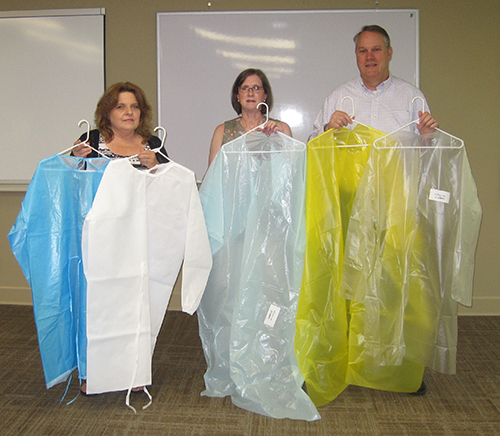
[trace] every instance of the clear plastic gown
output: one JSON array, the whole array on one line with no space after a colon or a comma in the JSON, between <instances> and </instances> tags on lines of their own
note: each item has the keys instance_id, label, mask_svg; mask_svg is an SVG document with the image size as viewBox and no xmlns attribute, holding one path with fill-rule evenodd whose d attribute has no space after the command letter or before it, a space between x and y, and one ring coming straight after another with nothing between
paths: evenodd
<instances>
[{"instance_id":1,"label":"clear plastic gown","mask_svg":"<svg viewBox=\"0 0 500 436\"><path fill-rule=\"evenodd\" d=\"M381 389L408 392L418 390L425 365L443 373L455 374L457 341L457 302L469 306L472 301L472 285L474 257L482 214L475 185L462 141L438 129L434 134L422 135L399 131L376 141L364 172L352 210L346 242L341 295L352 301L349 337L349 362L346 382Z\"/></svg>"},{"instance_id":2,"label":"clear plastic gown","mask_svg":"<svg viewBox=\"0 0 500 436\"><path fill-rule=\"evenodd\" d=\"M224 145L209 168L200 190L213 256L213 267L198 312L200 334L208 366L205 376L206 389L201 395L214 396L230 396L235 405L251 411L276 418L315 420L320 418L315 406L302 388L303 381L294 353L294 339L297 306L303 269L304 243L304 217L306 154L305 145L281 133L269 137L261 132L251 132Z\"/></svg>"}]
</instances>

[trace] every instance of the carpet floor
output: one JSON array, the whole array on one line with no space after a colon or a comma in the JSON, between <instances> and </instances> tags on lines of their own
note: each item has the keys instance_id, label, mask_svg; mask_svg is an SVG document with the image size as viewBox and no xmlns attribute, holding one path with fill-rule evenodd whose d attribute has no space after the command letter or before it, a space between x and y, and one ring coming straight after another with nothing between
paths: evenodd
<instances>
[{"instance_id":1,"label":"carpet floor","mask_svg":"<svg viewBox=\"0 0 500 436\"><path fill-rule=\"evenodd\" d=\"M78 394L78 382L73 380L64 403L59 404L67 384L61 384L47 390L45 386L31 306L0 305L0 435L106 435L221 435L226 436L273 435L300 436L363 435L400 436L405 435L432 436L441 435L460 436L500 434L500 317L459 317L459 345L456 376L444 375L427 370L424 376L429 391L425 396L417 397L350 386L336 400L318 409L323 419L315 422L273 419L240 409L232 404L230 399L201 397L200 393L204 388L203 376L206 366L198 333L197 318L178 312L168 312L158 339L153 361L153 384L149 390L154 398L153 403L147 410L140 409L148 401L144 394L132 394L131 402L138 410L137 415L125 406L125 392L90 396L80 396L70 405L65 404Z\"/></svg>"}]
</instances>

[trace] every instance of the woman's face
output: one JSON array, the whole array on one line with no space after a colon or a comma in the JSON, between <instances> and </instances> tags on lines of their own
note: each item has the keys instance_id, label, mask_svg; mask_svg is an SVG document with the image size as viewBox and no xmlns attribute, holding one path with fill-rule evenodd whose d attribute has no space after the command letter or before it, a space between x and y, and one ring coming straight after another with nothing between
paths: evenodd
<instances>
[{"instance_id":1,"label":"woman's face","mask_svg":"<svg viewBox=\"0 0 500 436\"><path fill-rule=\"evenodd\" d=\"M252 109L256 109L257 105L265 100L267 96L264 91L263 85L261 80L258 76L254 74L247 77L240 87L238 89L238 99L243 109L251 110Z\"/></svg>"},{"instance_id":2,"label":"woman's face","mask_svg":"<svg viewBox=\"0 0 500 436\"><path fill-rule=\"evenodd\" d=\"M139 108L139 105L135 96L132 92L123 92L118 94L118 100L116 106L111 111L109 116L112 129L116 131L135 131L139 125L141 112Z\"/></svg>"}]
</instances>

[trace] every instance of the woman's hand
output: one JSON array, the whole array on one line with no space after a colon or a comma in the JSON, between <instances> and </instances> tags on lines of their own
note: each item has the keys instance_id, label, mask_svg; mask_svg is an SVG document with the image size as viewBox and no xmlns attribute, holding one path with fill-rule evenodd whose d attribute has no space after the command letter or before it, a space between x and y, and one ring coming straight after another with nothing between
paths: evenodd
<instances>
[{"instance_id":1,"label":"woman's hand","mask_svg":"<svg viewBox=\"0 0 500 436\"><path fill-rule=\"evenodd\" d=\"M89 142L85 143L79 141L81 140L77 140L73 145L77 145L72 151L73 155L77 157L85 158L86 157L92 152L92 149Z\"/></svg>"},{"instance_id":2,"label":"woman's hand","mask_svg":"<svg viewBox=\"0 0 500 436\"><path fill-rule=\"evenodd\" d=\"M141 150L138 155L138 157L142 165L146 166L149 170L150 169L159 164L155 152L151 150Z\"/></svg>"},{"instance_id":3,"label":"woman's hand","mask_svg":"<svg viewBox=\"0 0 500 436\"><path fill-rule=\"evenodd\" d=\"M277 131L281 131L283 130L279 128L279 123L275 121L271 120L268 120L261 129L261 131L262 131L268 135L272 135L271 134L276 132Z\"/></svg>"},{"instance_id":4,"label":"woman's hand","mask_svg":"<svg viewBox=\"0 0 500 436\"><path fill-rule=\"evenodd\" d=\"M268 135L270 135L278 131L283 133L289 136L292 136L291 130L287 123L275 121L274 120L270 120L265 123L261 130L262 131Z\"/></svg>"}]
</instances>

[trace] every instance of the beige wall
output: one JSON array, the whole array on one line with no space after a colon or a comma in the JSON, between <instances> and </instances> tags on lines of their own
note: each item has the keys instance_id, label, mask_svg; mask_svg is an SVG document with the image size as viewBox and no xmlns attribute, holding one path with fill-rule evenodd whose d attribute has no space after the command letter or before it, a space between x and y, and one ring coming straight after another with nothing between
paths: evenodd
<instances>
[{"instance_id":1,"label":"beige wall","mask_svg":"<svg viewBox=\"0 0 500 436\"><path fill-rule=\"evenodd\" d=\"M497 121L500 107L500 58L494 49L500 39L500 0L379 0L379 8L418 8L420 12L420 33L421 87L435 116L443 129L465 140L483 209L483 220L477 253L473 308L460 310L462 314L489 314L500 315L500 233L497 222L500 212L500 125ZM50 1L22 0L2 0L0 10L18 10L88 8L104 7L106 11L106 80L108 84L127 79L143 87L152 104L156 109L156 11L207 11L207 1L195 0L161 0L134 1L124 0L54 0ZM375 0L275 0L254 0L250 5L238 0L212 0L212 10L319 9L375 9ZM30 302L29 290L4 236L0 240L0 302L9 303ZM23 193L0 193L0 234L7 234L18 213ZM170 307L178 309L178 291ZM325 97L330 90L325 88Z\"/></svg>"}]
</instances>

